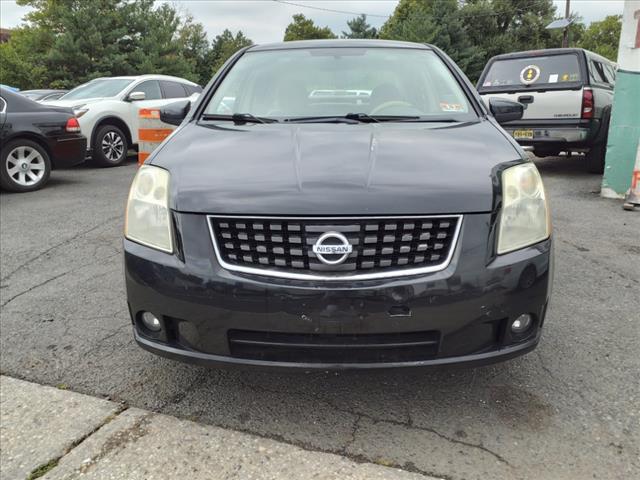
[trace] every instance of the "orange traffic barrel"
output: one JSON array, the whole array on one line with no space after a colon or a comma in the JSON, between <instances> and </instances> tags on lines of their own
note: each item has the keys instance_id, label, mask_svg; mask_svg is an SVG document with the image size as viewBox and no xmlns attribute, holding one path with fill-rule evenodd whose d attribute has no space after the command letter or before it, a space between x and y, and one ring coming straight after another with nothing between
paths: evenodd
<instances>
[{"instance_id":1,"label":"orange traffic barrel","mask_svg":"<svg viewBox=\"0 0 640 480\"><path fill-rule=\"evenodd\" d=\"M141 108L139 111L138 150L138 164L142 165L149 156L173 131L177 127L163 123L160 119L160 110L155 108Z\"/></svg>"}]
</instances>

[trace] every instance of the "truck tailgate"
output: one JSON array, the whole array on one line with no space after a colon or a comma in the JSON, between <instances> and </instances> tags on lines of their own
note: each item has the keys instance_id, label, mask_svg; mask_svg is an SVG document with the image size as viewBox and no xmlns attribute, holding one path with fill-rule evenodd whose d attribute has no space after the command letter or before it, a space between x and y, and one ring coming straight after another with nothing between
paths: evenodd
<instances>
[{"instance_id":1,"label":"truck tailgate","mask_svg":"<svg viewBox=\"0 0 640 480\"><path fill-rule=\"evenodd\" d=\"M582 89L574 90L522 91L511 93L486 93L481 95L487 107L490 98L494 97L501 98L522 103L525 107L523 120L563 119L580 118L581 114L582 100Z\"/></svg>"}]
</instances>

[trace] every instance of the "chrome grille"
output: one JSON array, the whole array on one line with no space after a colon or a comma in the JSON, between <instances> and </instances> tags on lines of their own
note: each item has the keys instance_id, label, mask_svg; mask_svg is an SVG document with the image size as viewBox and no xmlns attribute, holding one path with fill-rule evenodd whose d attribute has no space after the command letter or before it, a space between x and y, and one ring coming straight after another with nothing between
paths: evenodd
<instances>
[{"instance_id":1,"label":"chrome grille","mask_svg":"<svg viewBox=\"0 0 640 480\"><path fill-rule=\"evenodd\" d=\"M248 273L295 278L310 278L333 279L388 277L435 271L445 268L451 258L462 220L460 215L421 217L319 218L304 218L284 217L280 218L250 217L209 216L210 227L218 260L226 268ZM353 250L341 264L329 265L322 262L312 250L313 245L327 232L336 232L346 237Z\"/></svg>"}]
</instances>

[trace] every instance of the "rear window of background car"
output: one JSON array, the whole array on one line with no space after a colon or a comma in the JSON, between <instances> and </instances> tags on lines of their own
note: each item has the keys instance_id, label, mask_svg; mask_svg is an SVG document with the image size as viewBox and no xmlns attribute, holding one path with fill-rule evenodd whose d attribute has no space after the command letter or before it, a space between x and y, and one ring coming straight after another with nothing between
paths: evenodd
<instances>
[{"instance_id":1,"label":"rear window of background car","mask_svg":"<svg viewBox=\"0 0 640 480\"><path fill-rule=\"evenodd\" d=\"M161 82L165 98L184 98L188 96L186 91L182 84L177 82L165 81Z\"/></svg>"},{"instance_id":2,"label":"rear window of background car","mask_svg":"<svg viewBox=\"0 0 640 480\"><path fill-rule=\"evenodd\" d=\"M188 95L190 96L196 93L200 93L202 90L202 88L200 86L194 85L183 84L183 86L186 90Z\"/></svg>"},{"instance_id":3,"label":"rear window of background car","mask_svg":"<svg viewBox=\"0 0 640 480\"><path fill-rule=\"evenodd\" d=\"M560 55L540 56L499 60L492 63L485 77L482 81L480 88L512 87L519 88L531 88L521 81L521 74L528 67L537 67L540 73L537 79L530 85L552 85L556 87L564 83L574 83L582 81L582 77L577 54L564 54Z\"/></svg>"}]
</instances>

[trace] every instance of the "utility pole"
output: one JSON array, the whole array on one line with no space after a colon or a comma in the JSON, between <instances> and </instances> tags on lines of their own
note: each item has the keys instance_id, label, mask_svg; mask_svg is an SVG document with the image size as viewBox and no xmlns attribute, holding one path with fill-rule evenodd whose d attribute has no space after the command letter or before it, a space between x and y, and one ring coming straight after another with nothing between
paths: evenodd
<instances>
[{"instance_id":1,"label":"utility pole","mask_svg":"<svg viewBox=\"0 0 640 480\"><path fill-rule=\"evenodd\" d=\"M568 47L569 35L569 25L567 25L564 30L563 33L562 45L563 49ZM565 19L569 21L570 11L570 0L566 0L565 9Z\"/></svg>"}]
</instances>

